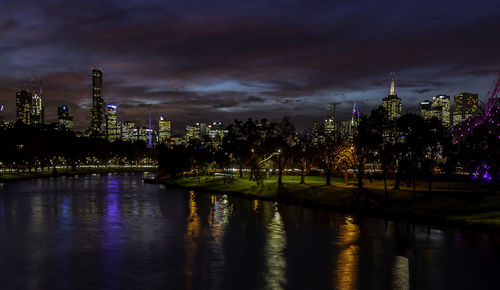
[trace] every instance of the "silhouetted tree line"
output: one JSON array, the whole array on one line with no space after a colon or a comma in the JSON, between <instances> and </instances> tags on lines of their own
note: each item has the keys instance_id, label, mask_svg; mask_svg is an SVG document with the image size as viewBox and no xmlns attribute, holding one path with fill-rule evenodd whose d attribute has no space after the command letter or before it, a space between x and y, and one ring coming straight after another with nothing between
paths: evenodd
<instances>
[{"instance_id":1,"label":"silhouetted tree line","mask_svg":"<svg viewBox=\"0 0 500 290\"><path fill-rule=\"evenodd\" d=\"M249 179L261 185L270 174L278 174L278 184L282 185L282 175L287 174L301 175L301 183L305 183L306 176L313 172L321 172L326 178L326 185L331 184L331 177L354 173L359 195L363 192L364 181L366 177L383 179L387 198L388 198L387 179L394 179L394 188L398 189L402 183L413 188L414 196L417 180L425 180L428 184L428 191L432 191L432 182L436 177L452 179L457 172L473 174L486 163L492 184L496 184L498 180L499 148L499 139L487 125L473 128L470 136L456 143L438 119L425 119L418 115L408 113L395 120L389 120L386 113L381 107L361 118L350 141L341 139L338 135L317 134L309 131L299 134L287 116L278 123L260 120L235 121L227 127L228 131L221 144L214 148L209 139L193 142L187 146L164 147L161 151L159 161L160 168L164 174L171 176L179 176L187 173L205 176L214 176L221 175L226 178L233 175L232 169L236 169L240 179L246 171Z\"/></svg>"},{"instance_id":2,"label":"silhouetted tree line","mask_svg":"<svg viewBox=\"0 0 500 290\"><path fill-rule=\"evenodd\" d=\"M114 165L128 165L155 164L158 157L157 150L148 149L146 142L124 142L120 141L110 142L101 138L77 137L73 131L56 130L55 126L51 125L28 126L17 124L12 128L0 128L0 166L2 170L31 172L36 171L47 171L51 168L65 166L67 170L76 169L81 166Z\"/></svg>"}]
</instances>

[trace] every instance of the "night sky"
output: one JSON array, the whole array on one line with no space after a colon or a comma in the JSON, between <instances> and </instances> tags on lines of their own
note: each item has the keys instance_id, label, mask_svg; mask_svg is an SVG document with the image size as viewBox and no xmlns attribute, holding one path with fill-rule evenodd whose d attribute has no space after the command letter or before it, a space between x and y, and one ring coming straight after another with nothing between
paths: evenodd
<instances>
[{"instance_id":1,"label":"night sky","mask_svg":"<svg viewBox=\"0 0 500 290\"><path fill-rule=\"evenodd\" d=\"M91 100L91 67L102 68L104 72L103 93L106 103L117 104L119 121L131 120L145 125L150 111L155 120L161 113L174 121L176 131L193 121L212 122L218 120L229 122L234 118L245 119L249 117L277 120L284 115L290 115L300 129L311 125L312 121L325 119L327 102L341 102L339 117L346 117L354 102L358 102L365 113L377 106L389 91L390 72L396 72L396 90L403 101L403 111L416 111L419 102L439 94L453 95L462 92L478 93L484 98L500 67L500 1L368 1L326 1L321 0L297 1L264 0L240 1L141 1L122 0L118 1L88 0L82 1L48 0L40 1L0 0L0 103L5 104L4 119L15 120L15 92L30 86L29 78L42 79L47 122L56 121L57 105L68 104L78 130L88 126Z\"/></svg>"}]
</instances>

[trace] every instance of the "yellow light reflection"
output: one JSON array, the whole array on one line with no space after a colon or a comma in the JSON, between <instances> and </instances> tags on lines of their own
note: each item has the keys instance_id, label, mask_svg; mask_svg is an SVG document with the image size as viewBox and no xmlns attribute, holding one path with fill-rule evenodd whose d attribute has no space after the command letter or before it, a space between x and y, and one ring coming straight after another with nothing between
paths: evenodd
<instances>
[{"instance_id":1,"label":"yellow light reflection","mask_svg":"<svg viewBox=\"0 0 500 290\"><path fill-rule=\"evenodd\" d=\"M200 218L198 214L198 210L194 191L190 191L189 206L189 213L187 221L186 230L184 237L184 241L186 253L185 252L186 261L184 267L184 271L186 282L186 288L191 290L192 286L191 284L194 268L194 261L196 257L197 247L197 240L200 234L201 229Z\"/></svg>"},{"instance_id":2,"label":"yellow light reflection","mask_svg":"<svg viewBox=\"0 0 500 290\"><path fill-rule=\"evenodd\" d=\"M259 204L259 201L258 200L254 200L253 203L253 208L254 212L257 212Z\"/></svg>"},{"instance_id":3,"label":"yellow light reflection","mask_svg":"<svg viewBox=\"0 0 500 290\"><path fill-rule=\"evenodd\" d=\"M354 221L352 217L348 216L345 218L346 223L340 226L338 240L337 244L341 249L337 262L337 266L335 270L335 283L338 289L356 289L357 285L357 271L359 246L355 244L359 237L359 226L353 223Z\"/></svg>"},{"instance_id":4,"label":"yellow light reflection","mask_svg":"<svg viewBox=\"0 0 500 290\"><path fill-rule=\"evenodd\" d=\"M393 271L393 289L410 289L409 284L410 280L409 275L409 267L408 258L401 256L396 256Z\"/></svg>"},{"instance_id":5,"label":"yellow light reflection","mask_svg":"<svg viewBox=\"0 0 500 290\"><path fill-rule=\"evenodd\" d=\"M283 253L287 244L285 228L277 207L269 206L263 209L267 212L271 211L271 215L267 226L268 234L266 238L265 249L265 259L266 265L265 280L268 288L273 289L283 289L286 282L286 271L287 265L285 257ZM265 215L269 217L269 214Z\"/></svg>"}]
</instances>

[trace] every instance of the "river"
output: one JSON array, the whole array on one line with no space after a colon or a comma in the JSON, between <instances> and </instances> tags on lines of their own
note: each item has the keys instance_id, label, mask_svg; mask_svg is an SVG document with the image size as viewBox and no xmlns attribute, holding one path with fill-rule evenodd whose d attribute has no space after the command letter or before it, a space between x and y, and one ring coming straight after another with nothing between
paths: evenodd
<instances>
[{"instance_id":1,"label":"river","mask_svg":"<svg viewBox=\"0 0 500 290\"><path fill-rule=\"evenodd\" d=\"M333 211L230 196L172 189L142 182L143 174L108 174L40 179L0 184L0 289L271 289L500 289L500 235L466 230L437 228L345 214Z\"/></svg>"}]
</instances>

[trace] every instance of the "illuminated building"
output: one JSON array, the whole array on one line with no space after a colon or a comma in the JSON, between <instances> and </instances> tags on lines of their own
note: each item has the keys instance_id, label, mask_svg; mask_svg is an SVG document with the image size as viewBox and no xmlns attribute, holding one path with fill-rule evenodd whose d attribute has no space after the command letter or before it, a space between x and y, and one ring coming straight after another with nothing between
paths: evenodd
<instances>
[{"instance_id":1,"label":"illuminated building","mask_svg":"<svg viewBox=\"0 0 500 290\"><path fill-rule=\"evenodd\" d=\"M147 128L139 127L141 128L136 129L137 134L136 139L137 140L142 141L148 144L151 136L152 142L155 143L156 143L156 133L154 130Z\"/></svg>"},{"instance_id":2,"label":"illuminated building","mask_svg":"<svg viewBox=\"0 0 500 290\"><path fill-rule=\"evenodd\" d=\"M388 95L382 100L382 107L384 108L388 115L388 120L392 120L396 119L400 117L402 112L402 104L401 100L398 96L395 91L395 81L393 77L391 80L390 91Z\"/></svg>"},{"instance_id":3,"label":"illuminated building","mask_svg":"<svg viewBox=\"0 0 500 290\"><path fill-rule=\"evenodd\" d=\"M186 140L189 141L200 139L207 134L207 125L204 123L197 123L189 127L188 125L186 128Z\"/></svg>"},{"instance_id":4,"label":"illuminated building","mask_svg":"<svg viewBox=\"0 0 500 290\"><path fill-rule=\"evenodd\" d=\"M320 136L321 134L321 127L319 122L315 121L313 121L312 126L312 134L315 136Z\"/></svg>"},{"instance_id":5,"label":"illuminated building","mask_svg":"<svg viewBox=\"0 0 500 290\"><path fill-rule=\"evenodd\" d=\"M450 110L451 105L450 96L443 95L439 95L432 98L434 99L431 101L426 100L420 104L420 114L423 118L427 119L436 118L441 121L444 127L449 128L451 123L451 119Z\"/></svg>"},{"instance_id":6,"label":"illuminated building","mask_svg":"<svg viewBox=\"0 0 500 290\"><path fill-rule=\"evenodd\" d=\"M339 103L329 103L328 108L328 114L324 124L324 131L326 136L331 136L336 137L337 129L337 124L335 119L335 115L336 107Z\"/></svg>"},{"instance_id":7,"label":"illuminated building","mask_svg":"<svg viewBox=\"0 0 500 290\"><path fill-rule=\"evenodd\" d=\"M319 122L313 121L312 126L312 140L313 144L317 145L320 141L322 137L322 131L321 133L322 128Z\"/></svg>"},{"instance_id":8,"label":"illuminated building","mask_svg":"<svg viewBox=\"0 0 500 290\"><path fill-rule=\"evenodd\" d=\"M90 111L90 126L89 130L90 135L97 136L103 136L104 114L105 105L103 96L102 95L102 86L103 82L102 69L92 69L92 107Z\"/></svg>"},{"instance_id":9,"label":"illuminated building","mask_svg":"<svg viewBox=\"0 0 500 290\"><path fill-rule=\"evenodd\" d=\"M122 124L122 140L132 142L137 140L137 129L135 128L135 124L131 121L124 121Z\"/></svg>"},{"instance_id":10,"label":"illuminated building","mask_svg":"<svg viewBox=\"0 0 500 290\"><path fill-rule=\"evenodd\" d=\"M3 105L0 105L0 127L4 127L3 113L4 107Z\"/></svg>"},{"instance_id":11,"label":"illuminated building","mask_svg":"<svg viewBox=\"0 0 500 290\"><path fill-rule=\"evenodd\" d=\"M106 115L106 135L108 140L112 142L120 138L120 127L118 126L117 117L117 106L115 105L109 104L111 105L107 105L106 110L107 110Z\"/></svg>"},{"instance_id":12,"label":"illuminated building","mask_svg":"<svg viewBox=\"0 0 500 290\"><path fill-rule=\"evenodd\" d=\"M40 90L40 94L36 94L36 93L32 96L31 111L31 118L30 116L31 121L31 125L44 124L44 108L42 103L41 92L41 87Z\"/></svg>"},{"instance_id":13,"label":"illuminated building","mask_svg":"<svg viewBox=\"0 0 500 290\"><path fill-rule=\"evenodd\" d=\"M428 100L426 100L422 102L421 101L419 111L421 116L425 119L429 119L433 117L433 113L431 107L432 102Z\"/></svg>"},{"instance_id":14,"label":"illuminated building","mask_svg":"<svg viewBox=\"0 0 500 290\"><path fill-rule=\"evenodd\" d=\"M214 147L217 147L222 144L223 137L227 135L227 131L223 125L222 122L213 122L212 124L207 127L208 132L208 136L209 136L212 142Z\"/></svg>"},{"instance_id":15,"label":"illuminated building","mask_svg":"<svg viewBox=\"0 0 500 290\"><path fill-rule=\"evenodd\" d=\"M69 115L69 109L67 105L61 105L63 106L58 106L58 123L57 125L58 129L63 130L73 131L74 130L73 117Z\"/></svg>"},{"instance_id":16,"label":"illuminated building","mask_svg":"<svg viewBox=\"0 0 500 290\"><path fill-rule=\"evenodd\" d=\"M453 124L454 126L467 119L477 113L478 105L478 94L465 93L461 93L454 96L453 111Z\"/></svg>"},{"instance_id":17,"label":"illuminated building","mask_svg":"<svg viewBox=\"0 0 500 290\"><path fill-rule=\"evenodd\" d=\"M352 143L354 139L354 135L356 135L358 130L360 112L359 111L359 106L355 103L352 110L351 116L351 120L346 121L342 121L340 124L340 133L341 139L348 143Z\"/></svg>"},{"instance_id":18,"label":"illuminated building","mask_svg":"<svg viewBox=\"0 0 500 290\"><path fill-rule=\"evenodd\" d=\"M334 118L335 117L328 117L325 121L324 127L325 135L330 136L334 136L336 131L336 122Z\"/></svg>"},{"instance_id":19,"label":"illuminated building","mask_svg":"<svg viewBox=\"0 0 500 290\"><path fill-rule=\"evenodd\" d=\"M451 124L451 116L450 112L451 104L451 100L450 96L444 95L438 95L433 98L432 105L431 107L437 112L438 118L442 123L444 127L449 128Z\"/></svg>"},{"instance_id":20,"label":"illuminated building","mask_svg":"<svg viewBox=\"0 0 500 290\"><path fill-rule=\"evenodd\" d=\"M340 126L339 133L342 140L348 140L348 141L352 138L351 121L349 120L345 120L347 121L342 121L340 122Z\"/></svg>"},{"instance_id":21,"label":"illuminated building","mask_svg":"<svg viewBox=\"0 0 500 290\"><path fill-rule=\"evenodd\" d=\"M158 135L159 143L163 143L166 144L170 142L171 134L171 121L166 119L162 116L160 116L159 123L159 128Z\"/></svg>"},{"instance_id":22,"label":"illuminated building","mask_svg":"<svg viewBox=\"0 0 500 290\"><path fill-rule=\"evenodd\" d=\"M217 138L221 139L226 135L227 131L223 125L222 122L214 122L210 125L208 125L208 134L211 139L215 139Z\"/></svg>"},{"instance_id":23,"label":"illuminated building","mask_svg":"<svg viewBox=\"0 0 500 290\"><path fill-rule=\"evenodd\" d=\"M31 113L32 95L29 91L25 90L23 90L16 93L16 122L18 122L26 125L30 125L31 121Z\"/></svg>"}]
</instances>

